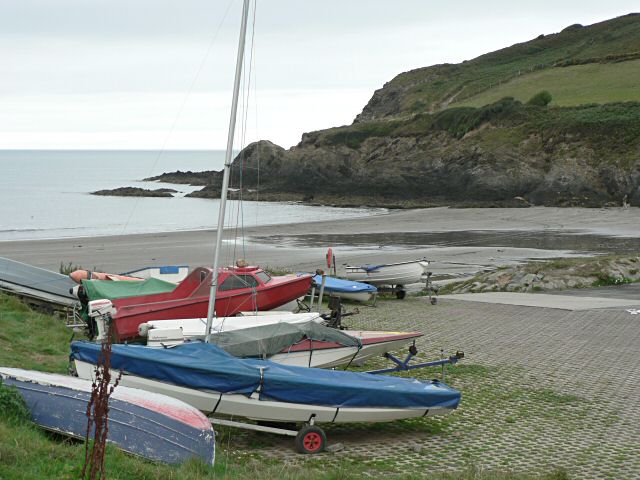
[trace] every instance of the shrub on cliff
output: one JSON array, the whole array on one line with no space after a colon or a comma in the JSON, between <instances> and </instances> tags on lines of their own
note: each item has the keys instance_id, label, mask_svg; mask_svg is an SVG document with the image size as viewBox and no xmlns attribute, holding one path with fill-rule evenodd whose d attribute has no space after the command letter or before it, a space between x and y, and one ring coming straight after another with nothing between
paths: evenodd
<instances>
[{"instance_id":1,"label":"shrub on cliff","mask_svg":"<svg viewBox=\"0 0 640 480\"><path fill-rule=\"evenodd\" d=\"M544 90L531 97L526 104L544 107L548 105L552 100L552 95L548 91Z\"/></svg>"}]
</instances>

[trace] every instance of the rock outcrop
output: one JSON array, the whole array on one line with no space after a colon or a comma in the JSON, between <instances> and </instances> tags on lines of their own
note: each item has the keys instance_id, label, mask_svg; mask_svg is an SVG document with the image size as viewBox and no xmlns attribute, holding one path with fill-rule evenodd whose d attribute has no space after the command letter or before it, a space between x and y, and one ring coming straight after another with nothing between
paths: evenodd
<instances>
[{"instance_id":1,"label":"rock outcrop","mask_svg":"<svg viewBox=\"0 0 640 480\"><path fill-rule=\"evenodd\" d=\"M109 196L143 197L166 197L170 198L173 197L173 193L177 193L177 190L166 188L155 189L153 190L136 187L121 187L115 189L94 191L92 195Z\"/></svg>"},{"instance_id":2,"label":"rock outcrop","mask_svg":"<svg viewBox=\"0 0 640 480\"><path fill-rule=\"evenodd\" d=\"M630 257L578 258L544 262L532 262L528 264L501 268L491 272L481 274L471 279L461 282L449 284L442 290L447 293L475 293L497 291L522 292L549 291L600 286L625 284L640 281L640 255Z\"/></svg>"}]
</instances>

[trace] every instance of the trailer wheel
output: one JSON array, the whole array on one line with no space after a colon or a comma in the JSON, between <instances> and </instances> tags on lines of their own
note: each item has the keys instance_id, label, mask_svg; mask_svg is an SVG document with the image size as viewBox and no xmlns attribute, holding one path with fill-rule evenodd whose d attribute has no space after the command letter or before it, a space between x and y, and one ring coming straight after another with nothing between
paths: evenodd
<instances>
[{"instance_id":1,"label":"trailer wheel","mask_svg":"<svg viewBox=\"0 0 640 480\"><path fill-rule=\"evenodd\" d=\"M295 439L296 450L300 453L307 454L315 454L324 451L326 444L326 435L322 429L313 425L305 425L298 433Z\"/></svg>"},{"instance_id":2,"label":"trailer wheel","mask_svg":"<svg viewBox=\"0 0 640 480\"><path fill-rule=\"evenodd\" d=\"M397 288L396 293L396 297L401 300L405 298L407 293L403 286L401 285L399 285L395 288Z\"/></svg>"},{"instance_id":3,"label":"trailer wheel","mask_svg":"<svg viewBox=\"0 0 640 480\"><path fill-rule=\"evenodd\" d=\"M436 305L437 303L437 299L436 297L432 297L430 301L431 305Z\"/></svg>"}]
</instances>

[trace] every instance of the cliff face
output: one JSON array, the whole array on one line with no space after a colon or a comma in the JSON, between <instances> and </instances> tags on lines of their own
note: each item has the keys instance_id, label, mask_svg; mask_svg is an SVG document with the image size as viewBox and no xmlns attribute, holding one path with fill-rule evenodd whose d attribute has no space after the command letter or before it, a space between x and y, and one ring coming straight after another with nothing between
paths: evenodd
<instances>
[{"instance_id":1,"label":"cliff face","mask_svg":"<svg viewBox=\"0 0 640 480\"><path fill-rule=\"evenodd\" d=\"M413 205L447 204L470 205L519 205L529 203L541 205L582 206L621 205L625 197L632 205L640 205L640 104L636 103L568 109L551 109L523 105L512 100L503 100L496 106L447 110L439 114L424 115L401 122L382 122L375 127L356 125L305 134L300 144L287 151L266 140L250 145L236 158L235 167L240 168L241 158L244 165L244 185L248 188L256 188L258 167L260 172L260 189L264 192L286 192L310 199L320 196L342 198L341 204L351 198L370 199L369 204L399 203L410 200Z\"/></svg>"},{"instance_id":2,"label":"cliff face","mask_svg":"<svg viewBox=\"0 0 640 480\"><path fill-rule=\"evenodd\" d=\"M593 206L631 204L640 206L640 91L632 81L621 84L628 90L614 90L591 76L595 70L599 78L616 78L623 62L631 76L638 75L637 62L640 57L640 16L633 14L586 27L574 25L557 34L544 36L455 65L436 65L401 74L378 90L352 125L304 134L300 143L288 151L266 140L249 145L235 158L231 185L237 187L242 177L243 191L258 190L262 199L289 199L348 205L360 204L402 206L453 205L523 205ZM545 81L563 95L565 107L528 105L509 97L481 107L460 106L479 99L497 85L521 95L522 78L537 78L544 71ZM178 175L175 179L208 186L193 196L216 197L219 193L221 175L215 172L203 172L201 183L191 181L191 171ZM575 70L589 89L572 88L566 72L586 64L599 67ZM589 94L606 101L595 105Z\"/></svg>"}]
</instances>

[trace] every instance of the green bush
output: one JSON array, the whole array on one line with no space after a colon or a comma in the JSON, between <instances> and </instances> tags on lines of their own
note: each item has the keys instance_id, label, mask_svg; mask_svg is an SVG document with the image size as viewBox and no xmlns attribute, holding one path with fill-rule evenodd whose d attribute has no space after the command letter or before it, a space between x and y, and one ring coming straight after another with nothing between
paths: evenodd
<instances>
[{"instance_id":1,"label":"green bush","mask_svg":"<svg viewBox=\"0 0 640 480\"><path fill-rule=\"evenodd\" d=\"M549 91L543 90L532 97L528 100L527 104L532 105L544 107L548 105L552 100L552 96Z\"/></svg>"}]
</instances>

